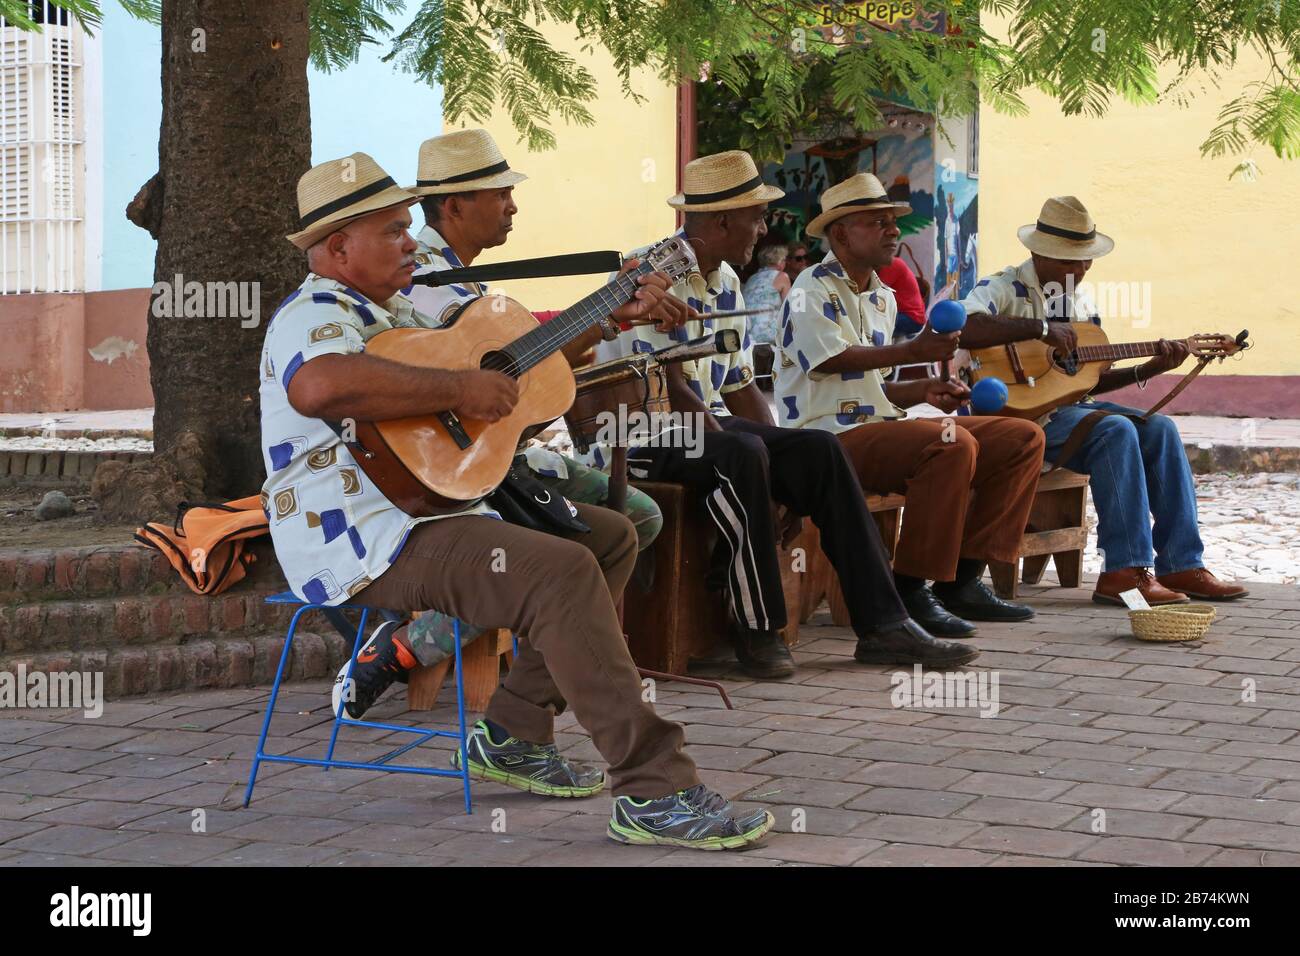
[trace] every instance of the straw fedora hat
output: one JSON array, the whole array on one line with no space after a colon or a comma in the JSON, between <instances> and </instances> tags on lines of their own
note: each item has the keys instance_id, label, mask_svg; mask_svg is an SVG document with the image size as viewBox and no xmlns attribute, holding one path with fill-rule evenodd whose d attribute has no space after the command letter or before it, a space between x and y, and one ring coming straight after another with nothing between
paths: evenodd
<instances>
[{"instance_id":1,"label":"straw fedora hat","mask_svg":"<svg viewBox=\"0 0 1300 956\"><path fill-rule=\"evenodd\" d=\"M825 190L821 198L822 212L811 221L806 228L807 235L816 238L824 238L826 229L834 221L852 214L871 211L891 211L898 215L904 215L912 211L910 205L890 199L885 188L875 176L867 173L859 173Z\"/></svg>"},{"instance_id":2,"label":"straw fedora hat","mask_svg":"<svg viewBox=\"0 0 1300 956\"><path fill-rule=\"evenodd\" d=\"M1113 250L1114 242L1110 237L1097 231L1094 220L1082 203L1073 196L1051 197L1044 203L1037 222L1020 227L1018 231L1018 239L1032 252L1052 258L1067 260L1086 260L1101 257Z\"/></svg>"},{"instance_id":3,"label":"straw fedora hat","mask_svg":"<svg viewBox=\"0 0 1300 956\"><path fill-rule=\"evenodd\" d=\"M371 213L394 206L405 206L418 202L418 197L404 190L366 153L356 152L347 157L326 162L313 167L300 178L297 188L300 230L286 238L299 248L305 250L348 223Z\"/></svg>"},{"instance_id":4,"label":"straw fedora hat","mask_svg":"<svg viewBox=\"0 0 1300 956\"><path fill-rule=\"evenodd\" d=\"M666 201L671 207L688 212L704 212L743 208L762 204L784 197L784 191L776 187L764 184L752 158L745 151L733 150L694 159L687 164L683 173L683 191Z\"/></svg>"},{"instance_id":5,"label":"straw fedora hat","mask_svg":"<svg viewBox=\"0 0 1300 956\"><path fill-rule=\"evenodd\" d=\"M449 133L429 139L420 144L418 158L417 183L408 189L419 196L456 193L513 186L527 178L524 174L511 170L489 133L482 129L471 129Z\"/></svg>"}]
</instances>

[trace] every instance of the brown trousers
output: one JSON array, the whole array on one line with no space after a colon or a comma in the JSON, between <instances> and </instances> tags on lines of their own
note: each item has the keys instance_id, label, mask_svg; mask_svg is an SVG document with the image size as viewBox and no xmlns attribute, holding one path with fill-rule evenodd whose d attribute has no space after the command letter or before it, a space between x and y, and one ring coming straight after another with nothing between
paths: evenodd
<instances>
[{"instance_id":1,"label":"brown trousers","mask_svg":"<svg viewBox=\"0 0 1300 956\"><path fill-rule=\"evenodd\" d=\"M553 741L553 717L570 705L609 766L614 794L655 799L699 783L695 765L683 751L685 741L682 726L659 717L642 696L641 682L624 640L615 607L635 563L638 541L633 525L621 514L597 506L577 504L578 517L592 529L589 534L549 535L483 516L445 518L417 525L393 565L354 599L354 603L405 610L438 610L486 628L510 628L520 639L520 652L487 709L486 716L519 739L545 744Z\"/></svg>"},{"instance_id":2,"label":"brown trousers","mask_svg":"<svg viewBox=\"0 0 1300 956\"><path fill-rule=\"evenodd\" d=\"M1045 439L1041 428L1032 422L1000 416L953 416L946 418L878 422L860 425L838 435L866 493L907 495L894 566L896 573L939 581L953 580L959 558L1015 562L1042 466Z\"/></svg>"}]
</instances>

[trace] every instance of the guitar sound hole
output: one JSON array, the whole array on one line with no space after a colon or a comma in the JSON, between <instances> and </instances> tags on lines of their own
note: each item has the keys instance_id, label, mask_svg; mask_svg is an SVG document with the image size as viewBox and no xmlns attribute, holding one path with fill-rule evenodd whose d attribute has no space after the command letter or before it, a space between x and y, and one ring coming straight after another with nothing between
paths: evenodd
<instances>
[{"instance_id":1,"label":"guitar sound hole","mask_svg":"<svg viewBox=\"0 0 1300 956\"><path fill-rule=\"evenodd\" d=\"M1077 374L1079 363L1075 352L1072 352L1067 355L1063 356L1058 353L1055 356L1055 365L1070 376Z\"/></svg>"},{"instance_id":2,"label":"guitar sound hole","mask_svg":"<svg viewBox=\"0 0 1300 956\"><path fill-rule=\"evenodd\" d=\"M499 371L517 377L510 369L514 362L513 358L506 352L499 350L486 352L480 363L480 367L484 370Z\"/></svg>"}]
</instances>

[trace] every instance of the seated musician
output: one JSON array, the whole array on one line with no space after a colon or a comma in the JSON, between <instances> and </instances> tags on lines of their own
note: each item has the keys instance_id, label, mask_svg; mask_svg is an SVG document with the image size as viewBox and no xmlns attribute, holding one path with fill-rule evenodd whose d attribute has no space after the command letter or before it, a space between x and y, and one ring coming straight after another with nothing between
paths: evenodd
<instances>
[{"instance_id":1,"label":"seated musician","mask_svg":"<svg viewBox=\"0 0 1300 956\"><path fill-rule=\"evenodd\" d=\"M1212 600L1234 599L1247 594L1245 587L1220 581L1203 565L1194 482L1178 430L1173 420L1159 414L1139 423L1126 416L1142 416L1141 410L1089 399L1057 408L1041 420L1047 439L1046 460L1057 463L1079 421L1098 409L1118 413L1101 417L1061 465L1088 475L1098 519L1098 544L1105 561L1092 598L1100 603L1123 604L1118 594L1137 587L1150 605L1184 602L1190 597ZM1092 217L1076 197L1054 197L1045 202L1037 222L1019 228L1018 237L1031 253L1031 259L981 280L964 302L969 317L961 338L963 347L982 348L1005 343L1043 339L1063 355L1074 350L1077 338L1070 321L1101 323L1077 288L1095 260L1113 250L1113 239L1097 231ZM1159 354L1139 366L1107 371L1093 391L1094 395L1136 383L1140 386L1159 373L1178 368L1189 356L1185 342L1161 340Z\"/></svg>"},{"instance_id":2,"label":"seated musician","mask_svg":"<svg viewBox=\"0 0 1300 956\"><path fill-rule=\"evenodd\" d=\"M819 264L801 273L784 310L777 342L776 405L780 420L791 427L820 429L838 436L865 492L906 494L907 501L894 563L894 582L911 616L933 633L947 637L965 637L976 629L969 621L1021 621L1033 617L1031 608L999 600L980 579L988 559L1015 563L1040 473L1044 437L1038 425L1012 418L975 416L905 420L905 408L925 402L951 414L970 396L967 386L935 378L887 383L883 378L891 366L951 358L959 333L940 334L928 326L909 342L890 344L897 318L896 300L874 271L893 262L900 233L895 219L911 211L908 205L891 201L875 176L862 172L824 192L821 213L806 227L808 236L827 240L832 252Z\"/></svg>"},{"instance_id":3,"label":"seated musician","mask_svg":"<svg viewBox=\"0 0 1300 956\"><path fill-rule=\"evenodd\" d=\"M712 319L708 313L744 309L736 268L748 262L765 231L766 204L784 193L763 183L749 155L737 150L692 160L684 170L684 192L667 201L672 208L685 211L683 235L693 244L699 268L673 287L673 294L700 314L672 334L680 341L729 328L737 330L745 344L740 352L668 366L668 385L673 411L697 414L703 426L702 448L645 447L628 451L628 471L637 477L688 484L702 493L718 535L714 566L726 579L736 622L735 654L747 674L761 678L785 677L795 672L792 657L777 632L787 624L771 504L773 499L786 509L785 530L808 514L821 532L821 543L838 575L858 642L854 657L862 663L919 663L942 666L963 664L977 656L974 648L937 640L910 617L893 584L887 555L841 445L828 433L776 427L765 398L754 385L750 344L742 317ZM672 345L673 337L642 325L597 349L601 359Z\"/></svg>"},{"instance_id":4,"label":"seated musician","mask_svg":"<svg viewBox=\"0 0 1300 956\"><path fill-rule=\"evenodd\" d=\"M752 843L773 825L767 811L739 812L701 784L679 725L662 719L642 697L642 685L623 638L614 606L636 555L636 534L625 516L591 505L574 506L589 533L545 534L500 520L481 500L449 516L410 518L379 491L342 441L349 423L450 412L491 423L510 413L520 399L517 381L496 371L435 369L397 363L366 353L367 340L394 327L415 327L411 303L398 291L410 284L416 265L409 207L418 198L398 187L368 155L358 153L311 168L298 183L301 230L288 238L307 254L309 273L300 288L287 297L268 326L261 366L262 443L268 476L263 493L277 557L295 594L326 606L346 602L405 610L436 608L484 626L510 628L520 639L520 652L467 748L475 773L526 791L570 798L595 794L605 785L602 771L569 762L555 752L553 718L570 705L609 767L615 803L608 835L623 843L659 843L713 849ZM402 621L380 624L366 649L370 664L357 667L355 695L364 705L415 663L409 635L415 625ZM653 307L669 284L666 275L642 276L634 302L619 311L630 319ZM488 763L512 768L488 772Z\"/></svg>"},{"instance_id":5,"label":"seated musician","mask_svg":"<svg viewBox=\"0 0 1300 956\"><path fill-rule=\"evenodd\" d=\"M472 265L482 251L506 243L517 207L513 197L514 186L528 177L508 167L489 133L480 128L444 134L420 144L416 185L409 190L419 197L426 224L416 235L418 275ZM529 470L539 482L570 501L603 506L608 498L609 478L605 473L548 449L535 440L525 446L516 467ZM427 327L439 327L465 304L489 293L485 282L469 282L435 286L415 285L405 293L415 307L415 321ZM453 621L450 615L437 611L423 615L407 634L418 663L431 667L453 653ZM624 511L637 529L638 551L646 550L662 528L662 515L657 504L645 493L628 487ZM594 329L564 349L566 356L577 359L601 336ZM460 631L463 646L477 638L484 629L464 622ZM341 690L349 666L345 663L335 682ZM348 712L358 718L363 711L355 701Z\"/></svg>"}]
</instances>

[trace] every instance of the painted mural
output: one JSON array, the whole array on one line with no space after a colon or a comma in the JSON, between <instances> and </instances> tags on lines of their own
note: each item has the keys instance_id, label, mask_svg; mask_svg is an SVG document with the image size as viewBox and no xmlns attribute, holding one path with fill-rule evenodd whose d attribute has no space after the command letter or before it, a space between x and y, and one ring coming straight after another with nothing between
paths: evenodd
<instances>
[{"instance_id":1,"label":"painted mural","mask_svg":"<svg viewBox=\"0 0 1300 956\"><path fill-rule=\"evenodd\" d=\"M931 191L937 180L934 158L934 125L932 116L891 106L888 112L891 125L858 136L826 141L787 153L783 164L770 163L763 169L764 180L784 190L787 195L770 206L769 231L787 240L803 239L805 225L821 211L819 197L826 188L858 172L871 172L883 183L892 199L910 204L912 212L898 221L901 230L900 255L923 281L923 289L936 274L936 195Z\"/></svg>"},{"instance_id":2,"label":"painted mural","mask_svg":"<svg viewBox=\"0 0 1300 956\"><path fill-rule=\"evenodd\" d=\"M957 170L941 168L936 179L935 205L937 209L936 234L937 261L935 265L932 301L963 298L970 292L978 278L977 248L978 244L978 181Z\"/></svg>"}]
</instances>

